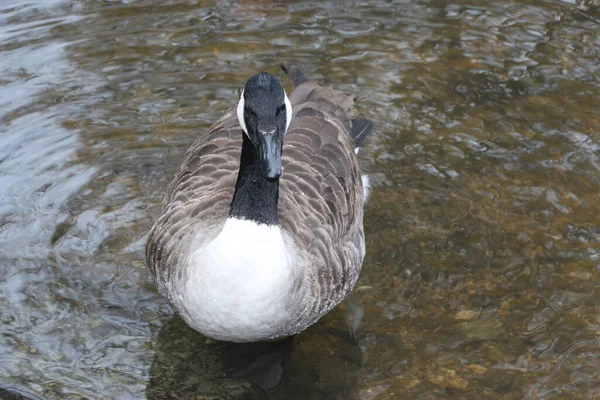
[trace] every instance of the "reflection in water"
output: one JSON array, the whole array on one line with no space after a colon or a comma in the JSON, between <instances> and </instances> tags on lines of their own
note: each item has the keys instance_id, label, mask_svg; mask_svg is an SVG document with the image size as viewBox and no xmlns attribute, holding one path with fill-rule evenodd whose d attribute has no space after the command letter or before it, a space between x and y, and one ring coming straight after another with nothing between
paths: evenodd
<instances>
[{"instance_id":1,"label":"reflection in water","mask_svg":"<svg viewBox=\"0 0 600 400\"><path fill-rule=\"evenodd\" d=\"M274 342L243 344L217 342L200 335L189 327L178 317L174 317L160 329L155 348L155 359L150 370L150 379L145 393L148 399L263 399L348 399L355 384L361 356L359 347L345 332L337 333L310 329L296 337Z\"/></svg>"},{"instance_id":2,"label":"reflection in water","mask_svg":"<svg viewBox=\"0 0 600 400\"><path fill-rule=\"evenodd\" d=\"M228 399L261 399L267 392L252 382L243 378L233 379L226 377L223 368L225 344L220 342L213 342L187 327L179 317L175 317L164 325L159 333L155 347L156 357L150 370L150 378L146 392L147 399L182 399L188 396L199 399L221 398ZM277 369L280 360L274 360L273 369Z\"/></svg>"},{"instance_id":3,"label":"reflection in water","mask_svg":"<svg viewBox=\"0 0 600 400\"><path fill-rule=\"evenodd\" d=\"M293 340L289 368L274 371L263 385L292 370L276 389L299 398L416 399L600 399L600 229L600 134L600 63L600 7L593 1L390 0L340 1L169 1L22 0L0 3L0 371L0 388L42 399L138 399L189 387L188 399L205 383L186 372L187 366L202 367L191 356L203 351L221 368L215 345L171 321L171 310L157 293L143 261L145 236L161 202L164 189L188 146L234 102L240 85L258 69L277 73L280 59L296 62L325 84L336 81L361 96L361 115L376 121L376 131L360 156L373 177L374 189L366 210L367 258L356 292L364 312L353 346L341 309ZM180 339L163 340L165 330ZM161 365L169 371L155 374Z\"/></svg>"}]
</instances>

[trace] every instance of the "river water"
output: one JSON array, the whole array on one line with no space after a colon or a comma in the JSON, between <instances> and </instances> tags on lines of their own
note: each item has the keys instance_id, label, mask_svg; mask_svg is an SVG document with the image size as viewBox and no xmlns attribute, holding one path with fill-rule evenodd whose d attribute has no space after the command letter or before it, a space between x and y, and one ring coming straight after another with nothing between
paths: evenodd
<instances>
[{"instance_id":1,"label":"river water","mask_svg":"<svg viewBox=\"0 0 600 400\"><path fill-rule=\"evenodd\" d=\"M369 1L141 1L1 0L0 15L0 397L12 399L147 399L269 398L326 399L600 399L600 4L596 1L377 0ZM318 81L358 94L361 115L375 121L376 128L360 158L375 185L364 216L368 251L362 276L350 300L257 366L223 377L229 351L236 362L245 357L189 330L157 293L144 261L145 237L160 204L164 189L189 144L236 101L239 87L259 69L279 74L278 62L285 59L299 63Z\"/></svg>"}]
</instances>

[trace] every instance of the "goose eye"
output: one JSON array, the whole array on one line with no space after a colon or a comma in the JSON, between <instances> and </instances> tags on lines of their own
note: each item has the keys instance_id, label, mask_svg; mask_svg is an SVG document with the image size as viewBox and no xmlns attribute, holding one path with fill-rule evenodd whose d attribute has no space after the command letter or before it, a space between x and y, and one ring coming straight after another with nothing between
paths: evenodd
<instances>
[{"instance_id":1,"label":"goose eye","mask_svg":"<svg viewBox=\"0 0 600 400\"><path fill-rule=\"evenodd\" d=\"M280 115L285 109L286 108L285 105L283 105L278 108L277 108L276 112L276 116Z\"/></svg>"}]
</instances>

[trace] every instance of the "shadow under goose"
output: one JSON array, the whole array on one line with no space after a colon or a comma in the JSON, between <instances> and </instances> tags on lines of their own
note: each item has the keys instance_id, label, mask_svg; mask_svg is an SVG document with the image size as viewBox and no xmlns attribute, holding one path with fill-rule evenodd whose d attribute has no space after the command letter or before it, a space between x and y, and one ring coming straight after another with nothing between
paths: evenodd
<instances>
[{"instance_id":1,"label":"shadow under goose","mask_svg":"<svg viewBox=\"0 0 600 400\"><path fill-rule=\"evenodd\" d=\"M190 328L176 315L160 329L155 348L155 358L150 371L150 378L146 391L148 400L172 400L179 399L204 400L209 399L232 400L276 399L303 400L344 400L349 398L355 386L361 361L360 348L345 327L343 311L335 311L318 324L298 335L279 341L251 343L234 343L215 341L202 335Z\"/></svg>"}]
</instances>

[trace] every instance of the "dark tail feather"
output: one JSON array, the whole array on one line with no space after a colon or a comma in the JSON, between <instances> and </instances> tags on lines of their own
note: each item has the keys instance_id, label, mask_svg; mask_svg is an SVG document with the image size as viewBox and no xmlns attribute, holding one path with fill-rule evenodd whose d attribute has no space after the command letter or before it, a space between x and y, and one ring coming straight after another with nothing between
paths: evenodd
<instances>
[{"instance_id":1,"label":"dark tail feather","mask_svg":"<svg viewBox=\"0 0 600 400\"><path fill-rule=\"evenodd\" d=\"M367 119L352 119L351 135L356 147L361 146L366 137L370 134L374 125L372 121Z\"/></svg>"},{"instance_id":2,"label":"dark tail feather","mask_svg":"<svg viewBox=\"0 0 600 400\"><path fill-rule=\"evenodd\" d=\"M283 61L282 65L282 69L287 73L293 84L294 88L305 82L310 80L310 79L299 66L293 63Z\"/></svg>"}]
</instances>

